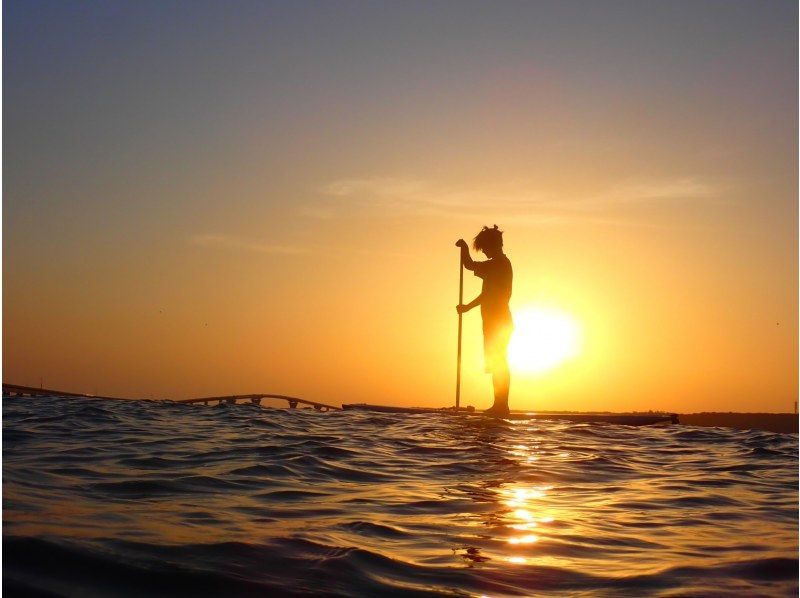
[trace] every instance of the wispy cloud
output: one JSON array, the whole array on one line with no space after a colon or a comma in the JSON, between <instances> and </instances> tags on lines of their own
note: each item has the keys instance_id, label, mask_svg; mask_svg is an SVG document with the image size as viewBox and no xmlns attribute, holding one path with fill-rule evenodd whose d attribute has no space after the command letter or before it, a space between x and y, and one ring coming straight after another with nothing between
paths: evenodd
<instances>
[{"instance_id":1,"label":"wispy cloud","mask_svg":"<svg viewBox=\"0 0 800 598\"><path fill-rule=\"evenodd\" d=\"M319 190L324 200L303 210L304 214L311 217L329 219L347 208L378 209L387 214L447 215L451 217L482 217L489 214L531 224L553 225L590 217L609 222L620 222L619 218L608 218L608 214L629 207L675 203L679 202L720 200L721 189L711 183L692 177L679 177L659 179L629 179L607 186L596 193L588 193L566 196L536 190L534 185L517 184L494 188L454 188L418 179L398 177L369 177L334 180Z\"/></svg>"},{"instance_id":2,"label":"wispy cloud","mask_svg":"<svg viewBox=\"0 0 800 598\"><path fill-rule=\"evenodd\" d=\"M470 205L480 198L473 192L448 189L425 181L407 178L389 177L374 177L358 179L343 179L331 182L320 189L323 195L340 200L360 203L365 205L398 210L406 209L427 210L462 208Z\"/></svg>"},{"instance_id":3,"label":"wispy cloud","mask_svg":"<svg viewBox=\"0 0 800 598\"><path fill-rule=\"evenodd\" d=\"M600 210L624 204L651 204L687 201L695 201L720 199L720 189L706 182L690 177L644 181L640 180L629 180L618 184L596 195L576 199L566 204L573 208Z\"/></svg>"},{"instance_id":4,"label":"wispy cloud","mask_svg":"<svg viewBox=\"0 0 800 598\"><path fill-rule=\"evenodd\" d=\"M266 254L287 255L313 254L327 250L319 245L311 244L303 247L291 245L278 245L262 243L245 239L230 235L211 233L189 235L188 242L192 245L208 248L230 251L236 251ZM362 250L351 248L343 248L339 247L336 255L366 255L373 256L377 254L375 250ZM384 251L380 254L389 257L402 257L406 258L411 256L409 252Z\"/></svg>"},{"instance_id":5,"label":"wispy cloud","mask_svg":"<svg viewBox=\"0 0 800 598\"><path fill-rule=\"evenodd\" d=\"M243 251L267 254L297 254L306 253L307 249L300 247L291 245L271 244L246 239L231 235L212 233L190 235L189 242L194 245L204 247Z\"/></svg>"},{"instance_id":6,"label":"wispy cloud","mask_svg":"<svg viewBox=\"0 0 800 598\"><path fill-rule=\"evenodd\" d=\"M299 215L318 220L329 220L335 218L337 215L337 211L335 207L330 205L303 205L298 208Z\"/></svg>"},{"instance_id":7,"label":"wispy cloud","mask_svg":"<svg viewBox=\"0 0 800 598\"><path fill-rule=\"evenodd\" d=\"M349 204L366 209L373 208L389 214L410 213L425 215L445 215L471 217L490 211L494 211L501 206L505 209L517 209L541 204L545 198L533 192L525 192L504 190L453 188L423 180L397 177L372 177L356 179L340 179L324 186L319 190L329 211Z\"/></svg>"}]
</instances>

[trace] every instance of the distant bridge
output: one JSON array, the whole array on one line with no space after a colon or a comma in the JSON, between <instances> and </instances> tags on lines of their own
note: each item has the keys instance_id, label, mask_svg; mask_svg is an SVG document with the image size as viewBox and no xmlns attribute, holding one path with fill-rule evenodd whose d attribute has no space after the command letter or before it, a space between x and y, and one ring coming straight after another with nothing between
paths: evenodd
<instances>
[{"instance_id":1,"label":"distant bridge","mask_svg":"<svg viewBox=\"0 0 800 598\"><path fill-rule=\"evenodd\" d=\"M4 396L26 396L30 397L41 396L62 396L75 397L92 398L112 400L131 400L125 398L69 392L58 390L16 385L3 383L2 386L2 392Z\"/></svg>"},{"instance_id":2,"label":"distant bridge","mask_svg":"<svg viewBox=\"0 0 800 598\"><path fill-rule=\"evenodd\" d=\"M199 404L208 405L213 403L220 404L235 404L240 401L260 405L263 399L275 399L287 401L289 408L296 408L299 404L312 406L316 411L325 412L332 410L340 410L340 407L284 395L256 393L257 394L233 395L208 397L173 400L172 402L187 404ZM120 397L116 397L69 392L58 390L24 386L2 383L3 396L61 396L91 398L111 400L133 400ZM142 401L151 399L138 399Z\"/></svg>"},{"instance_id":3,"label":"distant bridge","mask_svg":"<svg viewBox=\"0 0 800 598\"><path fill-rule=\"evenodd\" d=\"M226 403L231 404L241 401L260 405L263 399L278 399L287 401L289 408L296 408L298 404L311 405L315 410L325 412L331 410L340 410L341 408L335 406L284 395L274 394L247 394L245 395L217 396L213 397L183 399L177 400L175 402L187 404L192 404L201 403L205 405L216 402L218 404Z\"/></svg>"}]
</instances>

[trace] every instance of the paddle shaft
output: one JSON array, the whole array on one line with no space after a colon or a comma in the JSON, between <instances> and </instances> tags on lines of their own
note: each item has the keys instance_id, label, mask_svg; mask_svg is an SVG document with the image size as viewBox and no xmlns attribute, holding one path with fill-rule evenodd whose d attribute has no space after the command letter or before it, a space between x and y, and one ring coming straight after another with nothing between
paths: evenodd
<instances>
[{"instance_id":1,"label":"paddle shaft","mask_svg":"<svg viewBox=\"0 0 800 598\"><path fill-rule=\"evenodd\" d=\"M456 391L456 399L455 404L457 410L460 405L461 362L462 350L462 313L458 312L458 330L457 353L457 368ZM463 261L461 248L459 248L459 306L463 304Z\"/></svg>"}]
</instances>

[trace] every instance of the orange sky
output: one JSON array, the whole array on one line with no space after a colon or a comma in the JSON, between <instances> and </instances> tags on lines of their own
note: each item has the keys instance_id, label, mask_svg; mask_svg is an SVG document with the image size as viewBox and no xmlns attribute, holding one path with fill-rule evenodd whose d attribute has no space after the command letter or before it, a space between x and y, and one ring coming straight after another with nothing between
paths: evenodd
<instances>
[{"instance_id":1,"label":"orange sky","mask_svg":"<svg viewBox=\"0 0 800 598\"><path fill-rule=\"evenodd\" d=\"M577 14L568 3L548 3L485 14L478 4L452 11L420 5L342 10L335 18L320 9L267 6L220 21L213 7L166 14L153 5L70 14L13 7L6 19L3 269L3 381L75 391L137 397L182 397L272 391L325 402L361 402L448 406L454 397L459 236L470 239L485 224L500 224L515 273L512 312L545 306L569 314L582 330L580 354L545 373L513 375L510 404L514 409L791 411L797 396L797 14L792 3L736 4L633 5L618 19L591 7ZM473 311L465 316L462 403L487 408L491 402L491 379L482 372L480 317ZM466 277L467 299L478 293L478 280Z\"/></svg>"}]
</instances>

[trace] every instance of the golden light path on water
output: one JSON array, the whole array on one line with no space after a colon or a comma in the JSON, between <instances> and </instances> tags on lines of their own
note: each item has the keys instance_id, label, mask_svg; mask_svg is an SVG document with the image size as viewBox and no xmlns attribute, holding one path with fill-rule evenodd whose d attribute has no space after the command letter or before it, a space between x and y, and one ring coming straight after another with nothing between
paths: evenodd
<instances>
[{"instance_id":1,"label":"golden light path on water","mask_svg":"<svg viewBox=\"0 0 800 598\"><path fill-rule=\"evenodd\" d=\"M510 510L504 514L505 526L513 532L506 539L507 544L522 549L539 541L541 537L534 532L541 525L551 524L555 520L551 515L543 514L538 501L543 498L553 489L553 485L540 485L532 486L521 484L511 484L503 488L498 489L500 504ZM531 447L527 445L516 445L509 451L512 456L522 459L527 464L535 462L538 458L532 454ZM530 556L527 552L521 551L505 557L506 562L516 565L528 564Z\"/></svg>"}]
</instances>

